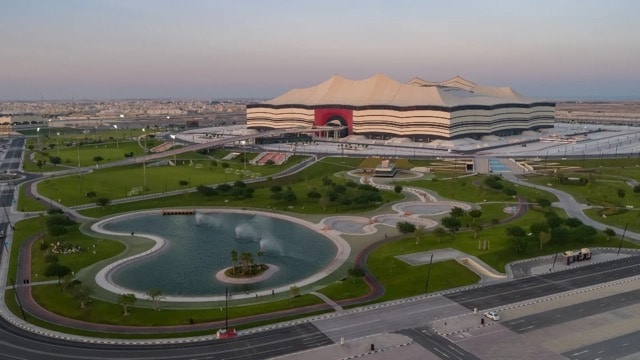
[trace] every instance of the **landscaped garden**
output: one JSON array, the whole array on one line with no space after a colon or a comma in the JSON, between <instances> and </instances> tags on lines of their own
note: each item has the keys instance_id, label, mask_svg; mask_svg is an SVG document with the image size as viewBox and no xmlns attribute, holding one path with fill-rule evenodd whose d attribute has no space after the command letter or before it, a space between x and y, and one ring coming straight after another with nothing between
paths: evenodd
<instances>
[{"instance_id":1,"label":"landscaped garden","mask_svg":"<svg viewBox=\"0 0 640 360\"><path fill-rule=\"evenodd\" d=\"M336 157L323 159L297 173L282 177L271 176L303 160L302 156L292 158L286 165L260 167L247 164L245 159L221 160L228 151L209 154L183 154L174 166L128 166L101 169L99 165L92 173L47 179L38 185L39 192L66 205L92 204L102 197L110 201L82 211L85 216L98 217L144 209L180 207L219 207L252 208L292 214L358 214L390 209L390 205L403 199L402 187L414 187L436 193L439 197L476 204L468 211L457 208L437 219L441 225L431 232L417 226L409 231L398 224L397 229L388 228L368 236L366 241L352 241L352 257L335 273L318 283L299 289L292 286L290 293L282 293L253 299L233 300L229 315L231 319L323 303L308 291L318 291L337 301L365 296L371 291L363 279L363 270L370 272L385 289L383 297L368 300L376 302L423 294L427 284L430 292L477 283L479 276L454 260L434 263L427 278L427 264L412 266L398 259L398 255L452 248L476 256L501 273L509 262L587 246L618 246L611 235L594 229L549 208L549 204L557 199L551 194L514 184L495 176L466 176L464 161L420 160L398 160L400 168L428 167L431 173L428 179L394 181L395 191L379 190L349 175L348 171L370 167L372 160ZM33 295L37 302L54 313L90 322L131 325L176 325L224 320L224 312L209 310L220 307L219 303L194 305L174 304L162 301L163 292L148 293L148 299L132 299L129 294L113 295L110 301L101 300L105 296L93 296L92 284L74 281L73 275L94 264L122 253L128 245L116 237L95 238L80 231L78 226L63 215L54 213L16 223L12 251L12 264L16 263L18 247L30 239L36 239L32 247L31 280L57 279L60 283L32 287ZM103 161L112 161L125 150L137 154L139 143L123 141L117 144L107 143L101 147L60 149L61 158L69 157L81 149L83 162L100 156ZM114 204L117 199L135 198L130 189L142 186L143 180L148 184L142 193L163 193L182 189L181 194ZM377 241L383 242L369 254L364 270L355 263L355 256L364 246ZM522 201L528 202L530 210L521 217L507 221L513 215L504 209L516 207ZM37 211L43 206L31 199L21 190L19 207ZM603 192L607 182L593 180L593 192ZM260 172L263 181L251 183L249 172ZM530 179L539 182L551 181L549 175ZM13 266L9 275L15 278L17 270ZM163 311L159 317L156 308L159 302ZM558 184L570 189L576 185ZM94 155L97 150L111 152ZM74 333L90 334L75 329ZM150 247L148 243L137 250ZM626 242L624 246L636 247Z\"/></svg>"}]
</instances>

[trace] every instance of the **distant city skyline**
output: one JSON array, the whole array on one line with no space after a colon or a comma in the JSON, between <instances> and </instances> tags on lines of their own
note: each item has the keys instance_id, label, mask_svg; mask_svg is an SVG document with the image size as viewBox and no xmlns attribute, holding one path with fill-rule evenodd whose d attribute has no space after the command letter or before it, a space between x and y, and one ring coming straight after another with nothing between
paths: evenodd
<instances>
[{"instance_id":1,"label":"distant city skyline","mask_svg":"<svg viewBox=\"0 0 640 360\"><path fill-rule=\"evenodd\" d=\"M242 98L273 98L292 88L311 87L336 74L352 79L362 79L381 73L403 83L417 76L430 81L441 81L459 75L471 81L492 86L508 86L528 97L556 100L640 99L640 26L636 18L640 10L640 1L548 0L533 1L485 0L448 2L420 0L372 1L232 1L68 0L62 1L28 0L6 2L0 13L0 101L37 100L161 98L191 99Z\"/></svg>"}]
</instances>

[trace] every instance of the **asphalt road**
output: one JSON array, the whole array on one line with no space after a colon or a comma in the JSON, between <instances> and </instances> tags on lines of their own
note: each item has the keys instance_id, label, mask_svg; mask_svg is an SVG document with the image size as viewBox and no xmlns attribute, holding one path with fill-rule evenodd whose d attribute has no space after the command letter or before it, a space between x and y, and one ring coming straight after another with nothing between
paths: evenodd
<instances>
[{"instance_id":1,"label":"asphalt road","mask_svg":"<svg viewBox=\"0 0 640 360\"><path fill-rule=\"evenodd\" d=\"M421 346L437 356L443 359L474 360L481 360L479 358L453 343L429 330L426 326L422 328L415 328L398 331L398 333L411 337L415 342L421 345Z\"/></svg>"},{"instance_id":2,"label":"asphalt road","mask_svg":"<svg viewBox=\"0 0 640 360\"><path fill-rule=\"evenodd\" d=\"M551 273L539 276L534 276L520 279L452 293L444 296L470 309L476 308L480 310L493 308L546 296L570 290L577 289L636 275L640 275L640 262L636 256L616 260L588 265L568 270Z\"/></svg>"},{"instance_id":3,"label":"asphalt road","mask_svg":"<svg viewBox=\"0 0 640 360\"><path fill-rule=\"evenodd\" d=\"M612 339L600 342L566 352L562 354L569 359L582 360L612 360L621 359L625 357L629 359L637 359L637 356L640 352L640 331L637 331Z\"/></svg>"},{"instance_id":4,"label":"asphalt road","mask_svg":"<svg viewBox=\"0 0 640 360\"><path fill-rule=\"evenodd\" d=\"M580 319L610 311L614 311L618 309L640 303L640 289L600 298L575 305L568 306L540 313L518 318L503 322L501 324L516 333L520 334Z\"/></svg>"},{"instance_id":5,"label":"asphalt road","mask_svg":"<svg viewBox=\"0 0 640 360\"><path fill-rule=\"evenodd\" d=\"M191 343L156 345L135 345L82 343L46 337L25 332L17 329L2 320L0 324L0 359L51 360L85 359L90 360L119 359L154 359L158 360L167 359L175 360L188 359L194 360L201 359L225 359L244 360L263 359L331 344L331 340L310 323L261 332L223 341L215 341Z\"/></svg>"}]
</instances>

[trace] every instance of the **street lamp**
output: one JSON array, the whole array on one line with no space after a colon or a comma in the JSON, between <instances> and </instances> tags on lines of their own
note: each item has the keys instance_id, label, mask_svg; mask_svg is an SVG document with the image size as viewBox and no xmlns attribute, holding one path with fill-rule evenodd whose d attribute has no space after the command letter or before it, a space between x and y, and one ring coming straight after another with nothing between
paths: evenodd
<instances>
[{"instance_id":1,"label":"street lamp","mask_svg":"<svg viewBox=\"0 0 640 360\"><path fill-rule=\"evenodd\" d=\"M113 127L115 128L116 132L116 137L115 135L116 141L116 148L119 148L118 139L118 125L114 124Z\"/></svg>"},{"instance_id":2,"label":"street lamp","mask_svg":"<svg viewBox=\"0 0 640 360\"><path fill-rule=\"evenodd\" d=\"M143 191L146 191L147 187L146 167L146 156L147 152L146 139L146 135L144 127L142 130L144 134L143 133L144 139L144 146L142 162L143 162Z\"/></svg>"},{"instance_id":3,"label":"street lamp","mask_svg":"<svg viewBox=\"0 0 640 360\"><path fill-rule=\"evenodd\" d=\"M56 141L57 139L57 146L56 144L57 150L57 154L58 158L60 154L59 140L60 132L55 133L57 134Z\"/></svg>"},{"instance_id":4,"label":"street lamp","mask_svg":"<svg viewBox=\"0 0 640 360\"><path fill-rule=\"evenodd\" d=\"M176 136L175 134L171 134L170 136L173 141L172 147L172 151L174 151L174 166L177 166L177 163L175 149L175 142Z\"/></svg>"},{"instance_id":5,"label":"street lamp","mask_svg":"<svg viewBox=\"0 0 640 360\"><path fill-rule=\"evenodd\" d=\"M35 130L37 130L37 151L40 151L40 147L39 136L40 129L39 127Z\"/></svg>"},{"instance_id":6,"label":"street lamp","mask_svg":"<svg viewBox=\"0 0 640 360\"><path fill-rule=\"evenodd\" d=\"M244 140L240 141L240 142L243 148L243 157L244 169L246 172L246 149L245 144L246 146L246 141Z\"/></svg>"}]
</instances>

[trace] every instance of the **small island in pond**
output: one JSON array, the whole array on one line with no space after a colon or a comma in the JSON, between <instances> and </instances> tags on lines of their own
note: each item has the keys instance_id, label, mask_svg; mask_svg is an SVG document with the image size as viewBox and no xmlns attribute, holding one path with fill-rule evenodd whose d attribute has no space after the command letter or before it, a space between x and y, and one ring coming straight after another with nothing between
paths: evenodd
<instances>
[{"instance_id":1,"label":"small island in pond","mask_svg":"<svg viewBox=\"0 0 640 360\"><path fill-rule=\"evenodd\" d=\"M223 282L228 283L240 284L253 283L265 280L269 278L280 269L276 265L262 263L256 264L254 261L252 252L242 252L240 255L236 250L232 250L231 253L232 266L220 271L216 274L216 279ZM263 250L259 250L257 254L260 257L265 254Z\"/></svg>"}]
</instances>

